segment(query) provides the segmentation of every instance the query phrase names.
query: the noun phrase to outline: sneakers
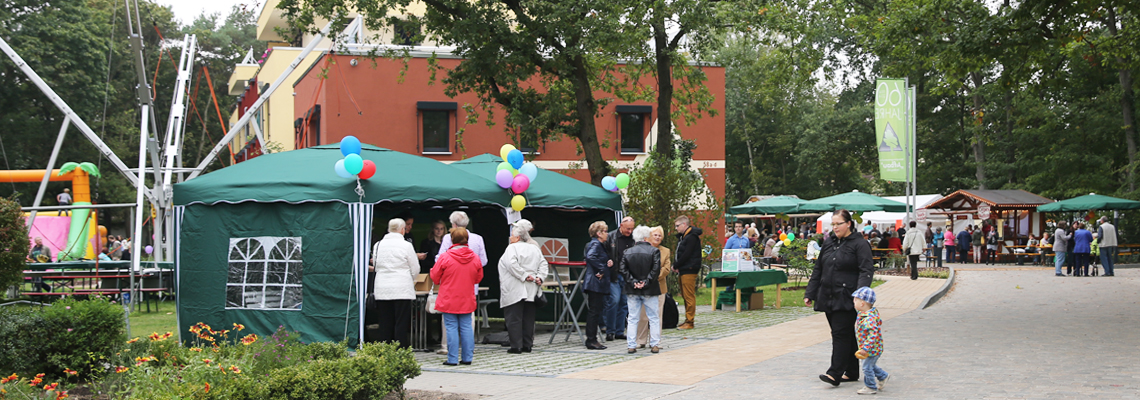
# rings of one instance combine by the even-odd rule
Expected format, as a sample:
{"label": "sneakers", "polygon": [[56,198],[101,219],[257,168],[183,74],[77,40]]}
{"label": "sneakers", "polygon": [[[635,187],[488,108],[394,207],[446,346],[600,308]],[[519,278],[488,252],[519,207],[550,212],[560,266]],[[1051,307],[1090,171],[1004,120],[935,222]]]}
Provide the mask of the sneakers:
{"label": "sneakers", "polygon": [[877,390],[869,387],[863,387],[857,391],[857,394],[864,395],[870,395],[877,394]]}
{"label": "sneakers", "polygon": [[676,328],[678,329],[685,330],[690,329],[694,329],[694,324],[691,322],[686,322]]}
{"label": "sneakers", "polygon": [[887,381],[891,378],[889,374],[888,376],[880,380],[878,380],[878,390],[883,390]]}
{"label": "sneakers", "polygon": [[442,348],[436,351],[437,356],[438,355],[447,355],[448,353],[447,349],[446,348]]}

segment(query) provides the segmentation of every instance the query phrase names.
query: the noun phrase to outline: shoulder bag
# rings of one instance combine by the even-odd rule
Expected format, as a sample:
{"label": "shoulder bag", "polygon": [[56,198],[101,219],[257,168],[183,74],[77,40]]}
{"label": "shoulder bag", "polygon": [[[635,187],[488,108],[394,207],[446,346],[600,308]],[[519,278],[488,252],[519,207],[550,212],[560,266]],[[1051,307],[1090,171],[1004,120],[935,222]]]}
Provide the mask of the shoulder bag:
{"label": "shoulder bag", "polygon": [[440,314],[440,312],[436,310],[435,306],[437,297],[437,295],[435,292],[435,284],[433,283],[426,300],[425,311],[431,314]]}

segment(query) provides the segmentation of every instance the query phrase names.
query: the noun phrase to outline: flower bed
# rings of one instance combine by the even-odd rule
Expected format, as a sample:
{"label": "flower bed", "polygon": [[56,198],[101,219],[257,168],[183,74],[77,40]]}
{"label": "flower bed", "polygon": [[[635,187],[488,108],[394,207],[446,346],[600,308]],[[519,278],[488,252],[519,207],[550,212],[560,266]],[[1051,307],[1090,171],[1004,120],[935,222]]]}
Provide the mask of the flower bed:
{"label": "flower bed", "polygon": [[226,329],[218,329],[199,323],[190,329],[196,336],[184,346],[174,340],[171,332],[123,340],[104,354],[84,350],[85,362],[74,365],[47,364],[51,370],[11,373],[8,365],[2,366],[5,377],[0,385],[0,398],[67,398],[198,399],[357,399],[380,398],[394,391],[402,391],[405,380],[419,375],[420,370],[410,350],[387,344],[365,344],[350,356],[346,343],[300,343],[299,334],[281,329],[267,338],[243,332],[246,327],[236,323]]}

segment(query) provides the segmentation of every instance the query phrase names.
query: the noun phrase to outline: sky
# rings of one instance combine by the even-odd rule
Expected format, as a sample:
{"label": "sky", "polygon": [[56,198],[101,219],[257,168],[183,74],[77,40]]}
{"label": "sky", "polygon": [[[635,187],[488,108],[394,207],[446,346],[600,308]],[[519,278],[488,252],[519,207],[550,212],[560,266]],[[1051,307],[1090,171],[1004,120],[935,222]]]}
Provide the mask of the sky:
{"label": "sky", "polygon": [[166,6],[171,6],[176,19],[180,20],[183,24],[187,24],[204,11],[211,13],[220,13],[223,19],[229,12],[233,5],[238,4],[244,4],[252,6],[252,9],[258,10],[263,0],[156,0],[156,3]]}

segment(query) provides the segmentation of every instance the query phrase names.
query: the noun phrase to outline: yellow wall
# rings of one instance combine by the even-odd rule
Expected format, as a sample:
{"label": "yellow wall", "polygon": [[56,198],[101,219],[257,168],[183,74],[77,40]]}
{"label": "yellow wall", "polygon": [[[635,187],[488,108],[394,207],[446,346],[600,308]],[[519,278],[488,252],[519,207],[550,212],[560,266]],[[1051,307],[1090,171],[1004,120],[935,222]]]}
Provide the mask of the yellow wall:
{"label": "yellow wall", "polygon": [[[324,52],[314,51],[309,53],[265,103],[261,124],[266,141],[280,144],[285,151],[294,149],[294,133],[293,129],[294,109],[292,86]],[[262,86],[273,83],[296,57],[300,54],[302,49],[287,47],[275,47],[258,72],[258,85]],[[241,148],[246,142],[240,133],[235,137],[233,144],[235,151]],[[237,121],[237,113],[235,109],[233,122]]]}

